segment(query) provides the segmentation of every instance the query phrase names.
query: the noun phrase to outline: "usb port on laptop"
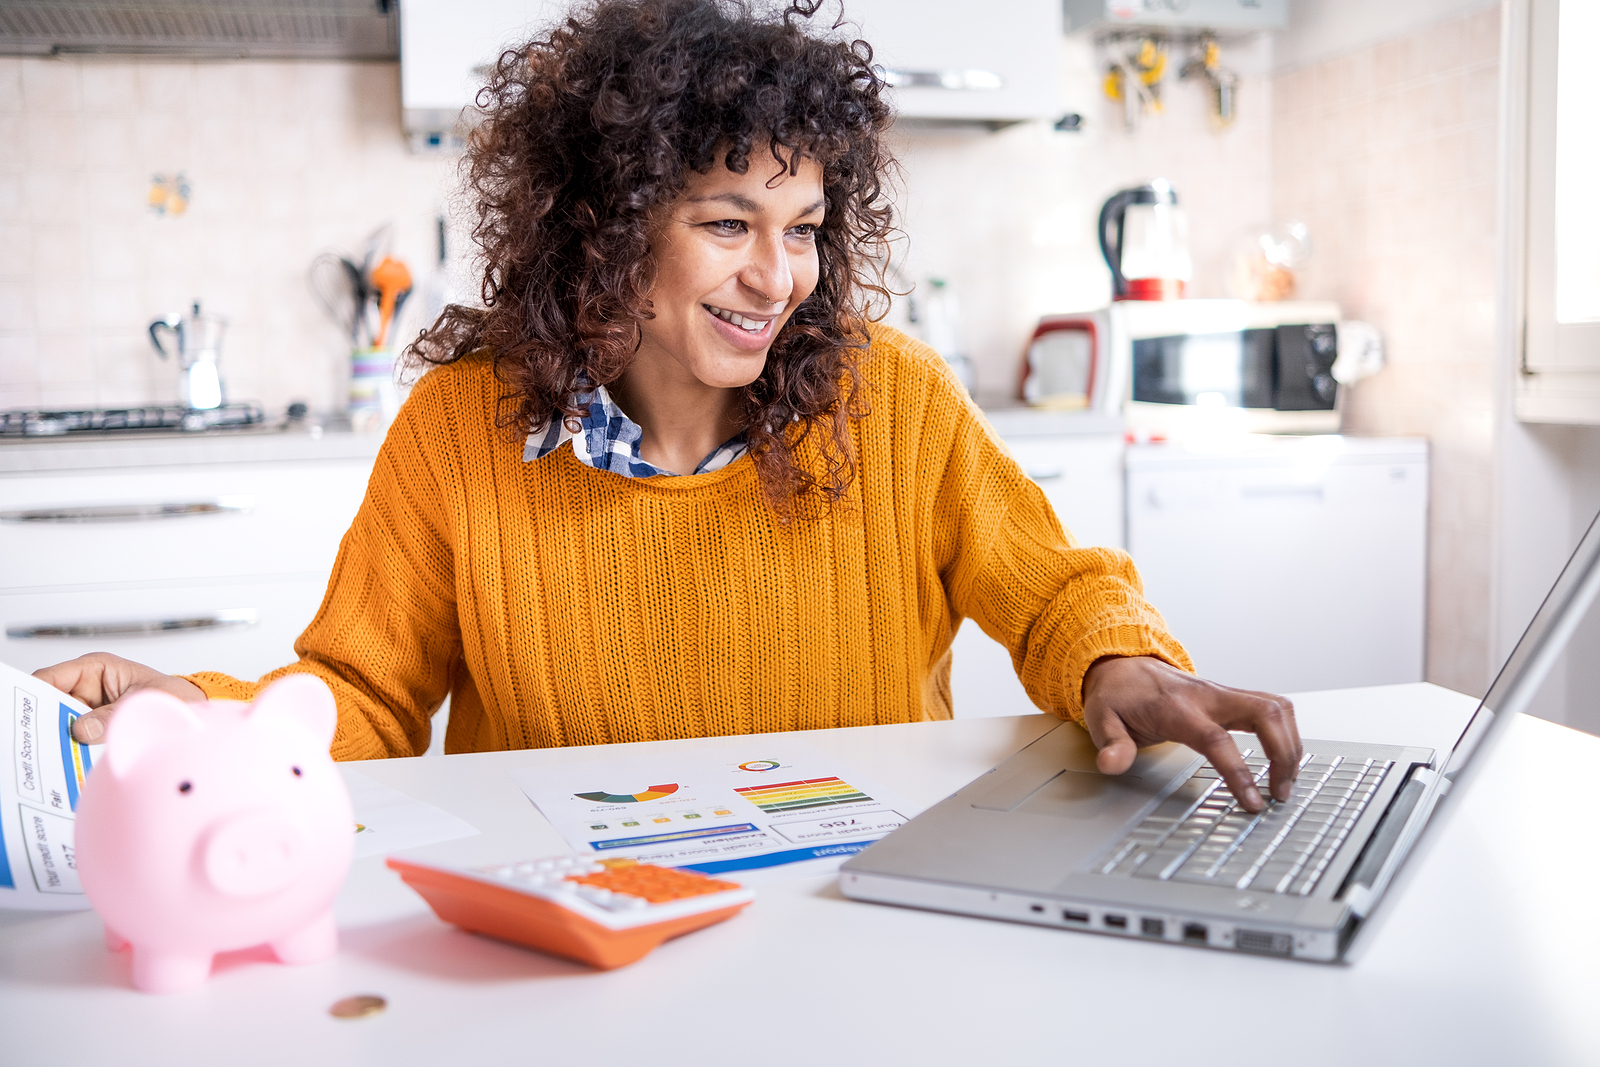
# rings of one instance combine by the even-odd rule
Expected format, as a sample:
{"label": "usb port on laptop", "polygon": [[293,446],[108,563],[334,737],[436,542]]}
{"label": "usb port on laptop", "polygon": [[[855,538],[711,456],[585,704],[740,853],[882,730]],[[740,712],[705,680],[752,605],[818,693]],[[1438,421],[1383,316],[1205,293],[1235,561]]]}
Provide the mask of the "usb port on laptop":
{"label": "usb port on laptop", "polygon": [[1063,910],[1062,915],[1062,921],[1088,924],[1090,917],[1089,913],[1085,911]]}
{"label": "usb port on laptop", "polygon": [[1103,918],[1104,926],[1115,929],[1126,929],[1128,925],[1128,920],[1126,916],[1122,915],[1106,914]]}

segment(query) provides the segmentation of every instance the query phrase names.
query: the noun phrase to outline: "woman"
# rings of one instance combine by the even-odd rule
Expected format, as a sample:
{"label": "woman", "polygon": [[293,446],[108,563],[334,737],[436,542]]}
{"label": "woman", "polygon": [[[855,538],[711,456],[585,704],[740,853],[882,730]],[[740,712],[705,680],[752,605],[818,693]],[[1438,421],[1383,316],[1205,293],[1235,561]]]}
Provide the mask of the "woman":
{"label": "woman", "polygon": [[249,699],[279,673],[314,672],[331,686],[340,708],[336,758],[415,755],[428,746],[431,714],[450,696],[450,752],[632,741],[949,718],[950,639],[964,616],[1006,645],[1034,702],[1087,725],[1109,774],[1127,769],[1137,744],[1179,739],[1211,757],[1248,808],[1263,803],[1225,729],[1255,729],[1272,759],[1272,791],[1285,799],[1301,749],[1288,702],[1194,679],[1186,654],[1141,596],[1137,575],[1124,553],[1077,547],[932,350],[864,318],[872,262],[890,231],[881,137],[891,118],[868,47],[806,34],[815,0],[765,19],[728,0],[597,0],[548,37],[504,56],[480,101],[486,115],[467,152],[484,263],[483,309],[451,307],[415,347],[431,363],[388,435],[320,611],[295,646],[299,661],[254,683],[207,672],[178,679],[99,653],[39,673],[100,710],[78,722],[80,739],[97,740],[117,698],[137,687],[160,687],[186,697]]}

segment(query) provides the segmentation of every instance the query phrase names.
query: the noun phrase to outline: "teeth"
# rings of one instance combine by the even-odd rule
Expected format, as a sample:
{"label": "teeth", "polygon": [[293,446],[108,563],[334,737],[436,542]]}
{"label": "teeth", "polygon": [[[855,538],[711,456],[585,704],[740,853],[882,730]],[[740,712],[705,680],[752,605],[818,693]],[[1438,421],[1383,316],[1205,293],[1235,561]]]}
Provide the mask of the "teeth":
{"label": "teeth", "polygon": [[747,319],[733,312],[708,305],[703,305],[716,316],[749,332],[758,332],[767,325],[767,320],[761,320]]}

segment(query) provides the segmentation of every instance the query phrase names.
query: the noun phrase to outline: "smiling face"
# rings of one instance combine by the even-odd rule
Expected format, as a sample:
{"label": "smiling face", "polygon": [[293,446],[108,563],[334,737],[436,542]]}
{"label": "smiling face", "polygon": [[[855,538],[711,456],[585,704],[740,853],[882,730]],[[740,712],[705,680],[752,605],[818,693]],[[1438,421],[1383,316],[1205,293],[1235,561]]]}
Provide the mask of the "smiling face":
{"label": "smiling face", "polygon": [[719,163],[707,174],[693,174],[683,194],[666,209],[652,231],[653,284],[649,293],[654,318],[639,322],[641,341],[634,366],[652,377],[719,389],[739,389],[760,376],[772,341],[797,308],[816,288],[819,272],[815,232],[825,216],[821,166],[805,157],[792,175],[764,152],[752,152],[748,172],[738,175]]}

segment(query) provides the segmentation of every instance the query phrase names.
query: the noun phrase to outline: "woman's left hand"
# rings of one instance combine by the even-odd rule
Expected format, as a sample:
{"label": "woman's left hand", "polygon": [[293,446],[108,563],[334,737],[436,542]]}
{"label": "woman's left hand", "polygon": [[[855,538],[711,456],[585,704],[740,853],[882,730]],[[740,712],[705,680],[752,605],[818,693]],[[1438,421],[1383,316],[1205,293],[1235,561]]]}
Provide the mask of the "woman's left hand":
{"label": "woman's left hand", "polygon": [[1288,801],[1303,752],[1291,701],[1281,696],[1227,687],[1205,680],[1150,657],[1110,657],[1096,661],[1084,675],[1083,688],[1085,724],[1098,750],[1097,765],[1104,774],[1122,774],[1130,768],[1140,747],[1164,741],[1180,742],[1206,757],[1244,808],[1255,813],[1266,805],[1228,730],[1253,731],[1270,761],[1269,790],[1277,800]]}

